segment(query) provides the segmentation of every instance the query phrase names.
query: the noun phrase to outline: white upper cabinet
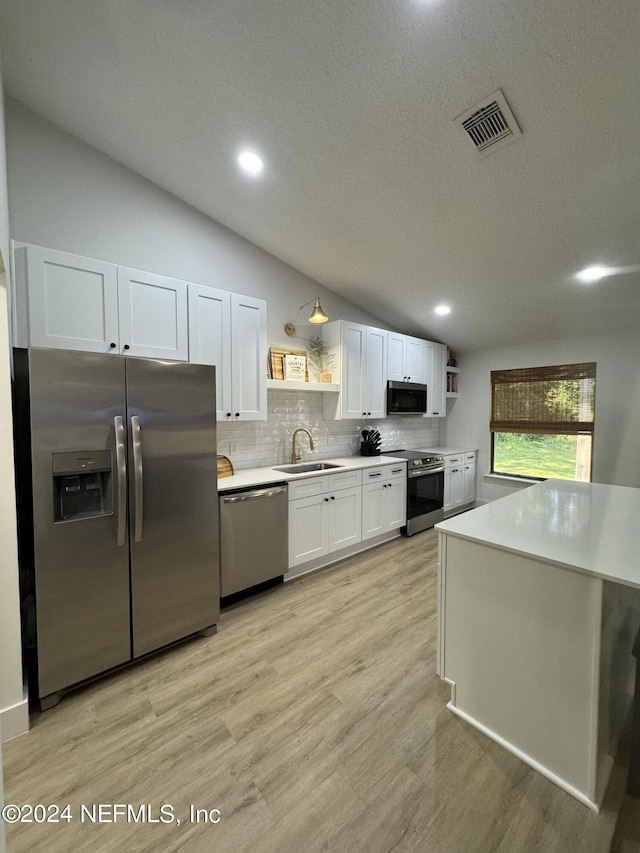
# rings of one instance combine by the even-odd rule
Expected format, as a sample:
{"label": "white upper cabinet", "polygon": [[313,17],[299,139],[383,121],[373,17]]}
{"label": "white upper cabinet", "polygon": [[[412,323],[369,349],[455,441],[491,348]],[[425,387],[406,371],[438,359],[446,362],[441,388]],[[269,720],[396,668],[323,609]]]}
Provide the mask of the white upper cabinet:
{"label": "white upper cabinet", "polygon": [[266,420],[266,373],[267,353],[266,330],[266,301],[198,285],[189,284],[189,361],[196,363],[216,365],[217,410],[218,420]]}
{"label": "white upper cabinet", "polygon": [[189,361],[193,363],[215,365],[216,369],[217,420],[226,419],[227,412],[231,412],[232,405],[231,326],[231,293],[190,283],[188,295],[189,321]]}
{"label": "white upper cabinet", "polygon": [[386,417],[386,401],[387,331],[367,326],[366,343],[366,350],[364,374],[365,392],[364,401],[366,405],[367,417]]}
{"label": "white upper cabinet", "polygon": [[446,354],[446,346],[443,344],[428,342],[427,359],[427,363],[431,362],[431,374],[427,381],[427,416],[436,417],[446,417],[445,378]]}
{"label": "white upper cabinet", "polygon": [[405,360],[407,375],[407,381],[415,382],[425,384],[427,380],[426,371],[426,358],[427,342],[418,338],[407,336],[405,342],[406,356]]}
{"label": "white upper cabinet", "polygon": [[336,321],[323,327],[323,339],[329,349],[336,357],[336,362],[339,366],[341,391],[336,399],[325,399],[325,417],[340,419],[360,419],[364,417],[379,418],[385,417],[385,402],[387,359],[387,331],[345,321]]}
{"label": "white upper cabinet", "polygon": [[117,269],[114,265],[36,246],[23,246],[15,249],[15,310],[14,339],[18,346],[33,346],[99,352],[119,352],[119,338]]}
{"label": "white upper cabinet", "polygon": [[15,337],[17,345],[47,347],[94,352],[106,352],[187,361],[188,352],[187,283],[166,277],[129,269],[59,251],[31,245],[18,245],[15,251],[16,292]]}
{"label": "white upper cabinet", "polygon": [[183,361],[188,361],[188,339],[187,282],[155,274],[122,267],[117,267],[120,338],[120,351],[127,355]]}
{"label": "white upper cabinet", "polygon": [[387,355],[387,379],[391,381],[408,381],[423,384],[427,383],[427,342],[421,339],[393,332],[388,332]]}
{"label": "white upper cabinet", "polygon": [[254,420],[266,420],[267,400],[266,368],[267,362],[266,318],[266,301],[259,299],[231,294],[231,321],[232,333],[231,337],[232,365],[232,405],[228,417],[233,419]]}

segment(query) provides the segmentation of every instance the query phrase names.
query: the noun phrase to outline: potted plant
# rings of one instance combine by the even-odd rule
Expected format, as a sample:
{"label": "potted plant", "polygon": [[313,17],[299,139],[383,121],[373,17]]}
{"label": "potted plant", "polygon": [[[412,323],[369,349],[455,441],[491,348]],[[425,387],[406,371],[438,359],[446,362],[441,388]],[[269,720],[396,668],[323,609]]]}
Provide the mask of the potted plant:
{"label": "potted plant", "polygon": [[307,348],[308,360],[317,377],[317,381],[321,383],[331,383],[332,379],[331,370],[333,369],[335,361],[335,355],[329,351],[325,343],[320,336],[308,338]]}

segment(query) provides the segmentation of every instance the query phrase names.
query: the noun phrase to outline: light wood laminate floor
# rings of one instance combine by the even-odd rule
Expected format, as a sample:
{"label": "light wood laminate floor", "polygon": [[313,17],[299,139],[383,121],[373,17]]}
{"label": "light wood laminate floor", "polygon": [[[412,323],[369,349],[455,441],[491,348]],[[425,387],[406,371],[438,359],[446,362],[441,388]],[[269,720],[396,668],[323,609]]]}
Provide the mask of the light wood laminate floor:
{"label": "light wood laminate floor", "polygon": [[[223,612],[217,636],[194,640],[66,697],[59,706],[34,718],[31,732],[4,745],[5,803],[71,804],[72,822],[8,826],[8,851],[76,851],[261,853],[417,851],[421,853],[584,853],[613,850],[624,853],[640,850],[637,801],[624,797],[625,771],[616,766],[602,814],[596,815],[444,708],[450,691],[435,675],[437,540],[433,530],[408,539],[402,538],[323,571],[295,580]],[[150,816],[158,818],[161,804],[171,804],[180,824],[80,821],[81,804],[150,804]],[[202,810],[220,809],[219,824],[190,823],[190,804]]]}

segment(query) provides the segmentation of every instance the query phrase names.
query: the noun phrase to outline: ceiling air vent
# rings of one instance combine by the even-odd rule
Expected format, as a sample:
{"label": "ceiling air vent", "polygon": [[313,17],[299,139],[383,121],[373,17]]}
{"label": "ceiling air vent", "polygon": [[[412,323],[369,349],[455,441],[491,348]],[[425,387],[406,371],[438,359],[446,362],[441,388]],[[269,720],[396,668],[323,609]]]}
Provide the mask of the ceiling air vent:
{"label": "ceiling air vent", "polygon": [[514,116],[501,91],[497,90],[482,102],[459,116],[454,120],[461,128],[467,138],[471,140],[474,147],[479,154],[484,155],[500,147],[513,141],[522,135]]}

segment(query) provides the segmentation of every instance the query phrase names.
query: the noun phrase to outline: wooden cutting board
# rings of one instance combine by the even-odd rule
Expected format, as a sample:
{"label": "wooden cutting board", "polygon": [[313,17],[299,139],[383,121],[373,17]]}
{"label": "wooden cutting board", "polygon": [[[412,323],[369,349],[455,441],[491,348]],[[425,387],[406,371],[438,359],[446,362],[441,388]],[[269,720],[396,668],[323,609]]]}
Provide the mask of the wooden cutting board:
{"label": "wooden cutting board", "polygon": [[222,455],[217,455],[217,473],[218,479],[233,476],[234,472],[233,466],[231,462],[227,457]]}

